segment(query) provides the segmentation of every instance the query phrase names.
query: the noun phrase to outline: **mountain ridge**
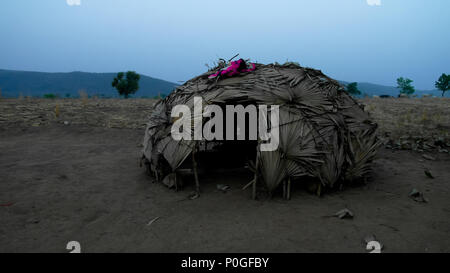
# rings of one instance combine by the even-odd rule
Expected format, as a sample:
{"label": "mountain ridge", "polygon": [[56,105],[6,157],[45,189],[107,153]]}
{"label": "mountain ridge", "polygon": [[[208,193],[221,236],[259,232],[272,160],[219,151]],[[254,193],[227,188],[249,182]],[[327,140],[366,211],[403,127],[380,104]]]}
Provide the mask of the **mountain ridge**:
{"label": "mountain ridge", "polygon": [[[118,92],[111,85],[113,79],[118,73],[106,73],[74,71],[72,72],[43,72],[12,70],[0,69],[0,86],[3,97],[32,96],[42,96],[46,94],[53,94],[62,97],[77,97],[80,90],[84,90],[89,96],[112,97],[119,97]],[[140,87],[136,94],[131,97],[152,97],[161,94],[169,94],[178,84],[141,74],[141,78],[139,82]]]}
{"label": "mountain ridge", "polygon": [[[400,93],[397,87],[378,84],[366,82],[358,82],[358,89],[362,92],[361,97],[365,94],[370,97],[374,96],[387,95],[397,97]],[[442,92],[436,89],[430,90],[416,89],[413,95],[416,95],[420,97],[424,95],[430,95],[434,96],[441,97]],[[340,84],[346,85],[352,82],[349,81],[339,81]],[[450,97],[450,93],[449,95],[447,91],[445,97]]]}
{"label": "mountain ridge", "polygon": [[[42,97],[46,94],[53,94],[62,97],[75,97],[79,96],[79,91],[84,90],[89,96],[110,97],[119,97],[118,93],[111,85],[112,80],[118,74],[111,72],[84,72],[80,71],[66,72],[42,72],[0,69],[0,82],[1,94],[3,97],[36,96]],[[131,97],[152,97],[165,94],[169,94],[179,84],[141,74],[141,79],[139,83],[140,87],[136,94]],[[362,95],[373,96],[387,95],[397,97],[400,92],[396,87],[366,82],[358,82],[358,89],[361,91]],[[415,95],[422,96],[425,94],[441,97],[441,92],[438,90],[416,90]],[[347,85],[351,81],[339,81],[342,85]],[[450,97],[450,92],[447,92],[446,97]]]}

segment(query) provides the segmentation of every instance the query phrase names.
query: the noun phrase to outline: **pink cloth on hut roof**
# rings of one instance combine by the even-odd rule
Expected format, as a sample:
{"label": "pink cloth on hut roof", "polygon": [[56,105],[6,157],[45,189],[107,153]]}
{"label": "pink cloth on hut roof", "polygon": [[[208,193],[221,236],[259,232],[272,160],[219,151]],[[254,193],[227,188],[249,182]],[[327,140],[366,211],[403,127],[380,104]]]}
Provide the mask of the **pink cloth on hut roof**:
{"label": "pink cloth on hut roof", "polygon": [[[250,68],[246,68],[247,66],[244,60],[240,59],[239,60],[230,62],[232,63],[227,67],[209,76],[209,78],[213,78],[219,76],[233,76],[242,73],[254,71],[256,67],[254,63],[250,63],[251,67]],[[245,67],[245,69],[241,68]]]}

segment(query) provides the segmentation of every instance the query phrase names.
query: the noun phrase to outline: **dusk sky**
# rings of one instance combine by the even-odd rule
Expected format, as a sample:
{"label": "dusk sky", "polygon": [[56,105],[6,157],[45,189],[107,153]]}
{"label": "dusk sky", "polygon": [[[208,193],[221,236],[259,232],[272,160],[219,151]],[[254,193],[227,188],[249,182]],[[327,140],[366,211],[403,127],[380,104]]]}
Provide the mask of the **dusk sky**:
{"label": "dusk sky", "polygon": [[113,72],[131,70],[154,77],[176,82],[187,80],[206,71],[205,63],[211,64],[219,57],[228,59],[238,53],[244,58],[263,63],[297,61],[303,66],[313,67],[336,79],[350,81],[369,82],[394,86],[397,77],[402,76],[411,78],[418,89],[434,89],[434,83],[442,73],[450,73],[450,0],[286,0],[224,1],[206,0],[157,0],[1,0],[0,5],[0,69],[9,69],[54,72],[84,71],[91,72]]}

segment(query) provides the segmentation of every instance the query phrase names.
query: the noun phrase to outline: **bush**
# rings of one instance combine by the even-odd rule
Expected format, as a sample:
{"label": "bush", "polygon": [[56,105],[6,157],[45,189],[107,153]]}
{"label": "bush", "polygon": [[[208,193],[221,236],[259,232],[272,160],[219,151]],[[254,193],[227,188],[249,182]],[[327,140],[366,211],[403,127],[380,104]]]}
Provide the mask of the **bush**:
{"label": "bush", "polygon": [[43,94],[45,95],[42,97],[49,99],[55,99],[56,97],[57,96],[51,93],[47,94]]}

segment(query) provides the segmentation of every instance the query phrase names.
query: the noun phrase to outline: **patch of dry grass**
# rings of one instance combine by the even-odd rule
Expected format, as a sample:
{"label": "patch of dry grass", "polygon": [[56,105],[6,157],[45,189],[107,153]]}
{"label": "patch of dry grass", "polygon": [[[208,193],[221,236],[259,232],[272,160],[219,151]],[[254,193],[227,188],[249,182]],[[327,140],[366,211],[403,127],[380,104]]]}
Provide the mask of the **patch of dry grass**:
{"label": "patch of dry grass", "polygon": [[151,113],[153,106],[157,100],[151,99],[92,99],[85,97],[78,99],[5,99],[0,100],[0,126],[4,129],[17,126],[47,126],[56,123],[64,124],[65,120],[68,124],[113,128],[145,128],[148,116]]}
{"label": "patch of dry grass", "polygon": [[396,139],[420,136],[426,138],[432,138],[436,139],[441,138],[448,141],[450,138],[450,99],[446,98],[422,98],[418,99],[398,98],[389,98],[385,99],[379,98],[369,98],[360,100],[365,106],[365,108],[379,125],[379,134],[392,139]]}
{"label": "patch of dry grass", "polygon": [[[0,99],[0,126],[45,126],[55,122],[60,123],[67,121],[72,124],[102,127],[125,128],[145,128],[149,114],[157,100],[151,99],[106,99],[90,98],[86,96],[79,99]],[[394,140],[403,138],[419,136],[425,138],[443,138],[447,143],[450,139],[450,98],[424,98],[420,99],[394,98],[385,99],[377,98],[369,98],[360,100],[379,126],[378,134],[382,137]]]}

